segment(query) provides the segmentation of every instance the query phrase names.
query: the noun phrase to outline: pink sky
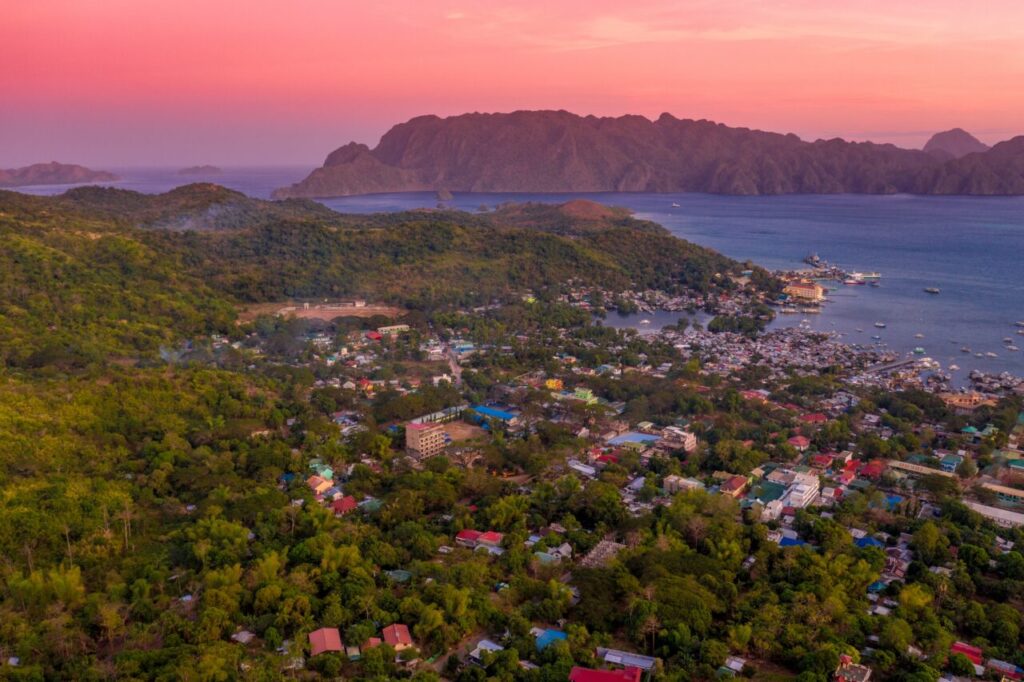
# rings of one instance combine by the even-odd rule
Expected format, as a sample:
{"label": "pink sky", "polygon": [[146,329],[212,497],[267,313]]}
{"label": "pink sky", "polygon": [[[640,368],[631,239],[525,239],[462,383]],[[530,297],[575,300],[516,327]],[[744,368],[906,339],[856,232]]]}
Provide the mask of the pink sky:
{"label": "pink sky", "polygon": [[960,125],[990,143],[1024,132],[1024,4],[1017,0],[991,0],[972,9],[961,0],[672,0],[527,0],[516,2],[441,0],[35,0],[5,3],[0,28],[0,168],[53,159],[99,165],[319,163],[330,150],[352,139],[373,145],[390,126],[415,115],[548,108],[603,115],[671,113],[679,117],[708,118],[729,124],[796,133],[805,139],[838,136],[920,146],[931,132]]}

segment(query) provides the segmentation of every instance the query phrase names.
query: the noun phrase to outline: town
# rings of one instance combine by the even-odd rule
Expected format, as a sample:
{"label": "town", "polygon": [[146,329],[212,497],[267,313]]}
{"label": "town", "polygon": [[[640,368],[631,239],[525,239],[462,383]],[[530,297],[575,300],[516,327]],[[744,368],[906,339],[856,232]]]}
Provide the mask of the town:
{"label": "town", "polygon": [[[884,622],[905,611],[908,577],[922,568],[935,579],[950,579],[963,559],[934,530],[949,513],[990,526],[993,545],[982,550],[1002,572],[1001,556],[1015,556],[1024,516],[1024,416],[1022,384],[988,382],[984,391],[953,391],[921,381],[922,366],[797,328],[755,334],[707,330],[689,317],[653,335],[602,327],[590,300],[614,300],[607,292],[571,292],[546,303],[529,292],[513,303],[418,318],[323,321],[262,317],[243,340],[213,339],[208,352],[219,362],[234,355],[249,363],[284,363],[311,371],[313,397],[355,456],[315,457],[303,469],[280,477],[295,506],[319,506],[341,519],[375,518],[399,503],[377,479],[463,470],[466,477],[486,477],[480,493],[454,501],[454,508],[427,514],[434,541],[416,551],[428,563],[458,567],[470,553],[501,566],[511,552],[534,579],[547,580],[563,606],[521,627],[468,632],[453,646],[438,647],[420,615],[370,631],[327,624],[280,648],[296,671],[334,654],[352,665],[381,645],[390,647],[400,668],[468,679],[512,661],[502,654],[514,644],[520,671],[540,668],[549,648],[574,636],[573,607],[588,597],[577,576],[608,565],[639,547],[630,523],[680,506],[711,507],[754,529],[779,552],[819,550],[824,543],[877,553],[879,573],[865,588],[866,615]],[[567,674],[569,680],[639,680],[665,674],[664,660],[641,640],[605,640]],[[939,653],[907,641],[910,659],[954,661],[959,674],[1020,678],[1023,669],[977,646],[964,634]],[[868,680],[874,668],[892,667],[886,626],[825,672],[838,680]],[[723,644],[720,653],[700,657],[720,677],[768,674],[775,665],[756,656],[757,646]],[[585,506],[566,518],[537,512],[538,498],[565,489],[587,492]],[[406,567],[386,569],[386,583],[401,593],[429,588],[431,571]],[[496,584],[495,598],[524,599],[511,574]],[[741,572],[756,574],[761,556],[737,556]],[[680,311],[701,309],[707,300],[674,301]],[[294,417],[281,427],[297,433],[310,426]],[[614,299],[666,304],[651,294]],[[741,314],[751,302],[739,300],[725,314]],[[518,642],[522,637],[536,640],[526,651]]]}

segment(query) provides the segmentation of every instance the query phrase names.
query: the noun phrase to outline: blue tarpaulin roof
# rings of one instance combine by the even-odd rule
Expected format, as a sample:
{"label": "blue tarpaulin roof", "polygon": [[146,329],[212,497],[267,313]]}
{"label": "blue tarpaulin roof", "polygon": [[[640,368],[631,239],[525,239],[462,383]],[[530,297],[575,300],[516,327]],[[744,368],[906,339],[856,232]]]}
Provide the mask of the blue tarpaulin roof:
{"label": "blue tarpaulin roof", "polygon": [[552,629],[546,629],[536,637],[536,645],[538,650],[542,650],[557,641],[567,639],[567,634],[561,631]]}
{"label": "blue tarpaulin roof", "polygon": [[875,538],[868,536],[856,540],[855,545],[860,548],[873,547],[884,547],[884,543],[883,543]]}

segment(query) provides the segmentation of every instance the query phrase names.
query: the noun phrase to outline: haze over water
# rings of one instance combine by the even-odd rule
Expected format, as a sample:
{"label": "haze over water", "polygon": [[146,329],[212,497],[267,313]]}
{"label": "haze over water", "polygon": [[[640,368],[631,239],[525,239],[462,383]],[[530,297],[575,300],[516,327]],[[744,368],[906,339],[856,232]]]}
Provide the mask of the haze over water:
{"label": "haze over water", "polygon": [[[817,195],[750,197],[685,194],[604,193],[598,194],[459,194],[447,205],[468,211],[509,201],[561,202],[577,197],[630,208],[640,217],[660,223],[676,235],[741,260],[750,260],[769,269],[795,269],[805,267],[801,261],[810,251],[849,270],[881,272],[881,287],[839,287],[828,294],[831,301],[820,315],[779,315],[773,326],[793,326],[806,319],[813,330],[842,332],[844,342],[870,344],[876,333],[890,349],[906,354],[918,346],[945,367],[955,363],[962,368],[954,377],[963,377],[969,369],[1024,375],[1024,352],[1006,351],[1003,339],[1010,336],[1018,347],[1024,347],[1024,337],[1016,334],[1015,320],[1024,320],[1024,198]],[[284,168],[226,168],[220,176],[180,177],[174,169],[114,169],[125,179],[112,185],[145,192],[162,192],[188,182],[210,181],[265,199],[272,190],[304,176],[305,168]],[[324,204],[340,212],[363,213],[433,207],[438,203],[433,192],[357,196],[324,200]],[[621,319],[612,314],[605,324],[632,326],[642,317],[652,320],[651,329],[676,320],[681,314],[665,313]],[[54,194],[67,190],[67,186],[21,188],[30,193]],[[925,286],[941,288],[938,296],[924,293]],[[976,358],[977,353],[996,352],[997,358]],[[873,326],[877,320],[888,326],[880,331]],[[971,348],[970,354],[960,352],[963,345]]]}

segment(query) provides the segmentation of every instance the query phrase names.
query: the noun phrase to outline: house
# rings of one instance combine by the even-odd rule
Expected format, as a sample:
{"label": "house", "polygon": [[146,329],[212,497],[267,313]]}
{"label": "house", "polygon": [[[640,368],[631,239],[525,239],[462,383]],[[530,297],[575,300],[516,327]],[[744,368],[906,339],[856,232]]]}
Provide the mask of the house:
{"label": "house", "polygon": [[663,483],[663,488],[667,494],[674,494],[679,492],[698,489],[703,490],[705,486],[699,481],[692,478],[686,478],[673,474],[665,477]]}
{"label": "house", "polygon": [[568,678],[569,682],[641,682],[642,671],[638,668],[629,668],[622,670],[597,670],[574,666],[571,670]]}
{"label": "house", "polygon": [[872,672],[871,668],[853,662],[851,657],[847,655],[841,655],[840,661],[833,678],[835,682],[868,682],[871,676]]}
{"label": "house", "polygon": [[323,494],[333,486],[333,481],[321,477],[317,475],[311,475],[306,482],[308,487],[311,489],[314,494],[321,495]]}
{"label": "house", "polygon": [[635,668],[645,671],[650,671],[654,669],[658,659],[648,656],[620,650],[600,647],[596,649],[596,657],[606,664],[618,666],[628,669]]}
{"label": "house", "polygon": [[311,656],[316,656],[323,653],[332,652],[342,652],[344,649],[340,636],[340,631],[336,628],[322,628],[312,632],[308,636],[310,646]]}
{"label": "house", "polygon": [[455,541],[458,546],[465,547],[471,549],[475,549],[479,538],[483,532],[470,529],[465,529],[458,532],[455,537]]}
{"label": "house", "polygon": [[469,660],[478,665],[483,665],[483,657],[485,652],[493,653],[504,650],[504,647],[488,639],[482,639],[477,645],[469,654]]}
{"label": "house", "polygon": [[965,656],[976,665],[981,665],[983,660],[983,653],[981,649],[961,641],[956,641],[950,646],[950,654],[961,654]]}
{"label": "house", "polygon": [[488,531],[480,534],[477,539],[477,545],[480,546],[496,547],[500,546],[503,540],[503,534],[495,531]]}
{"label": "house", "polygon": [[358,505],[354,497],[350,496],[346,496],[334,500],[331,506],[332,511],[339,516],[347,514],[357,509]]}
{"label": "house", "polygon": [[806,451],[810,445],[810,441],[807,437],[800,435],[792,437],[786,441],[798,451],[802,452]]}
{"label": "house", "polygon": [[391,646],[398,652],[413,646],[413,642],[407,626],[403,624],[393,624],[384,628],[382,632],[382,636],[385,643]]}
{"label": "house", "polygon": [[748,479],[743,476],[737,475],[731,477],[722,483],[719,490],[724,494],[737,499],[745,490],[748,484]]}

